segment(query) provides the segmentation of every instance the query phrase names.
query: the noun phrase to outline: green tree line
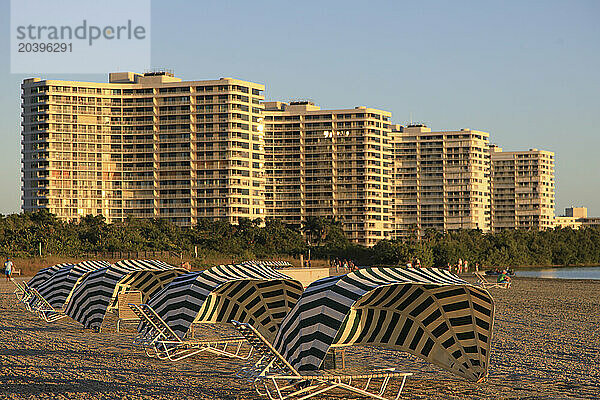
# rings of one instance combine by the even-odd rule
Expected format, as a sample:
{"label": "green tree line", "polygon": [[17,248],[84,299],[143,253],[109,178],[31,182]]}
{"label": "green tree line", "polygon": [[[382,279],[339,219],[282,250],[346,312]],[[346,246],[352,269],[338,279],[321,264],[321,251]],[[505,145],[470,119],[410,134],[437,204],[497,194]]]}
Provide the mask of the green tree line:
{"label": "green tree line", "polygon": [[382,240],[371,248],[354,244],[344,236],[340,223],[330,219],[308,218],[301,232],[290,228],[278,220],[268,219],[263,223],[242,219],[237,226],[224,221],[203,220],[193,227],[180,227],[163,220],[141,219],[129,219],[122,223],[106,224],[102,216],[85,216],[78,222],[62,222],[49,212],[42,212],[13,214],[0,217],[0,256],[29,257],[38,255],[40,243],[44,255],[75,257],[98,252],[166,251],[191,254],[216,254],[241,258],[253,258],[307,255],[310,248],[312,258],[336,258],[352,260],[359,265],[404,265],[407,261],[419,258],[423,266],[444,266],[448,263],[455,264],[459,258],[487,266],[600,264],[600,228],[589,228],[577,230],[561,229],[542,231],[513,230],[496,233],[484,233],[475,230],[446,233],[427,231],[422,238],[412,237],[401,240]]}

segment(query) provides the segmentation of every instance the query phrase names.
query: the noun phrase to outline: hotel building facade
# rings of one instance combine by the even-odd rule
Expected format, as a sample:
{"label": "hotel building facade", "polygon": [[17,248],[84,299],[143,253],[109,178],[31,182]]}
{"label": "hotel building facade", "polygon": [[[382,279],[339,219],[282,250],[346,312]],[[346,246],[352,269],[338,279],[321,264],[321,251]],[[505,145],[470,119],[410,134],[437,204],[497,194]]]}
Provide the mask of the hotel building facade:
{"label": "hotel building facade", "polygon": [[103,215],[108,222],[121,221],[128,217],[151,218],[164,218],[180,225],[194,225],[200,218],[223,219],[234,223],[241,217],[253,219],[264,216],[264,139],[262,129],[263,85],[229,78],[207,81],[184,81],[165,71],[153,73],[139,74],[128,72],[110,74],[108,83],[26,79],[22,85],[22,202],[24,211],[47,210],[64,220],[75,220],[85,215]]}
{"label": "hotel building facade", "polygon": [[352,109],[324,110],[308,101],[289,103],[265,102],[265,170],[267,178],[265,193],[266,216],[277,218],[296,228],[300,228],[302,221],[309,217],[330,217],[338,220],[349,239],[362,245],[374,245],[378,240],[391,238],[393,225],[392,204],[392,157],[390,141],[390,123],[391,113],[373,108],[357,107]]}
{"label": "hotel building facade", "polygon": [[506,152],[493,144],[490,148],[492,171],[492,227],[495,232],[510,229],[527,229],[542,230],[554,227],[555,195],[554,162],[554,153],[535,149],[527,151],[516,151]]}
{"label": "hotel building facade", "polygon": [[464,229],[479,229],[485,232],[490,231],[490,182],[489,133],[467,129],[456,131],[442,131],[434,132],[424,125],[410,125],[406,127],[399,125],[392,125],[394,201],[393,211],[395,223],[393,237],[406,237],[412,235],[422,236],[426,230],[453,231]]}
{"label": "hotel building facade", "polygon": [[519,228],[546,229],[554,221],[554,153],[533,150],[528,152],[503,152],[489,145],[489,133],[469,129],[433,132],[425,125],[391,125],[391,112],[365,107],[325,110],[308,101],[264,102],[264,85],[230,78],[186,82],[165,71],[141,74],[126,72],[109,74],[109,83],[27,79],[22,83],[22,207],[25,212],[46,209],[62,220],[76,220],[86,215],[103,215],[108,222],[119,222],[129,217],[165,219],[182,226],[192,226],[202,219],[221,219],[235,224],[239,219],[276,218],[298,230],[308,217],[331,217],[340,222],[350,241],[371,246],[380,240],[423,235],[426,230],[453,231],[463,229],[497,230]]}

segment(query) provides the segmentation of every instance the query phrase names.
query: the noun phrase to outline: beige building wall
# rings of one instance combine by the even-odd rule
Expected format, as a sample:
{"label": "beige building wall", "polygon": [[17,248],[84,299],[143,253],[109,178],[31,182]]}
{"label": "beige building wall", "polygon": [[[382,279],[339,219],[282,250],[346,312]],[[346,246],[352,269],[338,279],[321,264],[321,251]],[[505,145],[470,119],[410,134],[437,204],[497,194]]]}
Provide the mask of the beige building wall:
{"label": "beige building wall", "polygon": [[569,217],[580,218],[586,218],[587,216],[587,208],[585,207],[570,207],[565,209],[565,216]]}
{"label": "beige building wall", "polygon": [[582,226],[582,222],[578,220],[578,218],[566,216],[556,216],[555,219],[555,227],[560,228],[565,228],[578,229]]}
{"label": "beige building wall", "polygon": [[585,207],[570,207],[565,209],[565,215],[555,217],[555,223],[556,227],[564,228],[568,227],[574,229],[593,227],[600,227],[600,217],[588,217],[587,208]]}
{"label": "beige building wall", "polygon": [[555,222],[554,213],[555,206],[554,199],[555,188],[554,183],[554,153],[535,149],[527,151],[507,152],[496,146],[491,146],[492,176],[492,224],[494,232],[509,229],[535,229],[539,230],[552,228]]}
{"label": "beige building wall", "polygon": [[586,228],[591,227],[600,228],[600,217],[587,217],[585,218],[579,218],[578,221],[581,222],[582,226]]}
{"label": "beige building wall", "polygon": [[490,228],[490,199],[488,133],[469,129],[457,131],[444,131],[432,132],[430,128],[423,125],[413,125],[406,127],[395,124],[392,128],[392,140],[394,159],[394,199],[395,237],[405,237],[413,234],[422,235],[428,229],[443,231],[454,231],[462,229],[480,229],[486,233]]}
{"label": "beige building wall", "polygon": [[202,218],[220,218],[234,223],[240,218],[264,218],[264,139],[262,131],[263,85],[229,78],[205,81],[183,81],[166,72],[140,74],[125,72],[110,74],[109,83],[26,79],[22,85],[22,207],[24,211],[47,209],[63,220],[76,220],[85,215],[102,215],[110,222],[121,221],[128,217],[145,217],[166,219],[181,225],[192,225]]}
{"label": "beige building wall", "polygon": [[373,246],[379,240],[391,237],[392,225],[392,201],[390,123],[391,113],[361,106],[353,109],[324,110],[310,102],[293,102],[289,104],[278,102],[265,102],[266,206],[267,215],[282,219],[284,223],[299,229],[307,217],[330,217],[339,220],[349,239],[356,243]]}

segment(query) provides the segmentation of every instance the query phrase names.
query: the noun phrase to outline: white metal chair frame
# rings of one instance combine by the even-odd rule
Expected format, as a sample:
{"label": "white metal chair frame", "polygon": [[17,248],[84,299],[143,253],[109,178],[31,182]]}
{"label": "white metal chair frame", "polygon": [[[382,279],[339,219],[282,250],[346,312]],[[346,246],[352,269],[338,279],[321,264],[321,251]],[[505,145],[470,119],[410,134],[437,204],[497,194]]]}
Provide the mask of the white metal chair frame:
{"label": "white metal chair frame", "polygon": [[177,361],[204,352],[209,352],[214,354],[237,359],[246,360],[250,358],[252,354],[252,348],[247,349],[243,345],[246,340],[242,337],[226,337],[213,340],[182,340],[156,312],[148,304],[129,304],[129,306],[140,319],[147,324],[147,330],[137,336],[134,340],[134,344],[142,346],[149,357],[155,357],[162,360]]}
{"label": "white metal chair frame", "polygon": [[[272,400],[278,399],[282,400],[299,396],[298,400],[307,399],[334,389],[341,389],[372,398],[382,400],[398,399],[402,393],[407,377],[414,374],[400,372],[393,368],[376,370],[369,373],[346,373],[331,371],[321,371],[313,373],[300,373],[253,327],[249,324],[232,321],[234,325],[255,349],[256,353],[262,357],[257,362],[240,370],[237,375],[244,378],[253,383],[257,393]],[[395,397],[384,397],[392,378],[402,379]],[[380,378],[382,382],[377,382]]]}
{"label": "white metal chair frame", "polygon": [[[25,290],[25,294],[22,298],[21,301],[27,310],[33,313],[37,313],[38,308],[42,306],[41,305],[38,300],[38,297],[34,294],[34,289],[28,286],[24,283]],[[38,295],[41,296],[38,291]]]}
{"label": "white metal chair frame", "polygon": [[14,293],[17,299],[17,300],[22,301],[22,300],[28,292],[26,288],[20,284],[11,276],[10,279],[12,283],[16,286]]}
{"label": "white metal chair frame", "polygon": [[511,281],[497,282],[492,282],[488,281],[484,274],[480,272],[474,272],[474,274],[477,278],[476,286],[477,285],[483,287],[484,289],[491,288],[495,288],[495,287],[507,289],[510,288]]}
{"label": "white metal chair frame", "polygon": [[32,287],[31,289],[25,281],[21,285],[11,277],[10,279],[16,287],[14,293],[17,298],[19,302],[23,303],[26,309],[31,312],[34,312],[32,306],[35,301],[35,296],[34,298],[32,291]]}
{"label": "white metal chair frame", "polygon": [[60,311],[57,311],[35,288],[30,289],[33,296],[34,300],[32,307],[32,312],[36,313],[38,317],[39,317],[47,322],[51,323],[66,317],[67,315]]}

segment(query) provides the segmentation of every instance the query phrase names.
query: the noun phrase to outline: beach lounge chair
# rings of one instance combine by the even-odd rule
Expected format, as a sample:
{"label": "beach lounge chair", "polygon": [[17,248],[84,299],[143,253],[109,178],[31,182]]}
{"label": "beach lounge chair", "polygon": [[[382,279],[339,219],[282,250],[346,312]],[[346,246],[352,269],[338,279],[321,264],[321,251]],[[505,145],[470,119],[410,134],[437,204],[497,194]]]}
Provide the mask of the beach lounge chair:
{"label": "beach lounge chair", "polygon": [[477,278],[476,286],[477,285],[483,287],[484,289],[497,287],[502,288],[508,289],[510,286],[511,281],[499,282],[489,282],[485,276],[482,272],[474,272],[474,274]]}
{"label": "beach lounge chair", "polygon": [[60,311],[55,310],[53,306],[43,297],[40,294],[37,289],[31,288],[30,290],[33,296],[34,300],[32,303],[32,311],[45,321],[50,323],[61,319],[67,316],[67,315]]}
{"label": "beach lounge chair", "polygon": [[208,352],[227,357],[245,360],[251,357],[252,349],[242,345],[246,342],[243,337],[231,337],[217,338],[213,340],[182,340],[156,312],[148,304],[128,304],[132,311],[139,317],[141,321],[147,324],[147,330],[135,338],[134,344],[143,346],[148,356],[157,358],[163,360],[178,361],[191,356],[204,352]]}
{"label": "beach lounge chair", "polygon": [[19,283],[11,277],[10,280],[14,284],[16,288],[14,293],[18,301],[22,302],[26,307],[29,311],[28,303],[31,301],[32,295],[30,289],[26,282]]}
{"label": "beach lounge chair", "polygon": [[142,291],[125,291],[127,292],[122,292],[117,295],[117,315],[118,319],[117,321],[116,328],[117,332],[120,332],[120,327],[121,323],[140,323],[140,318],[132,309],[128,304],[133,304],[140,305],[142,302]]}
{"label": "beach lounge chair", "polygon": [[[20,302],[24,305],[27,310],[31,312],[34,312],[33,305],[34,304],[36,299],[34,295],[32,290],[33,290],[26,282],[22,282],[21,285],[22,289],[24,293],[23,294],[20,298]],[[17,284],[16,280],[14,284]]]}
{"label": "beach lounge chair", "polygon": [[21,301],[23,299],[27,292],[26,288],[22,285],[17,282],[14,278],[10,277],[11,282],[15,285],[16,289],[15,289],[14,293],[17,299],[17,300]]}
{"label": "beach lounge chair", "polygon": [[[258,362],[241,370],[237,375],[249,380],[253,383],[258,394],[269,398],[282,400],[298,396],[301,399],[307,399],[334,389],[341,389],[357,394],[381,400],[398,399],[404,387],[407,377],[414,374],[401,372],[391,368],[366,372],[360,371],[329,370],[323,371],[298,372],[255,328],[248,324],[232,321],[233,324],[255,349],[255,353],[261,357]],[[389,387],[390,381],[396,378],[401,381],[397,392]],[[395,397],[385,397],[387,392],[395,393]]]}

